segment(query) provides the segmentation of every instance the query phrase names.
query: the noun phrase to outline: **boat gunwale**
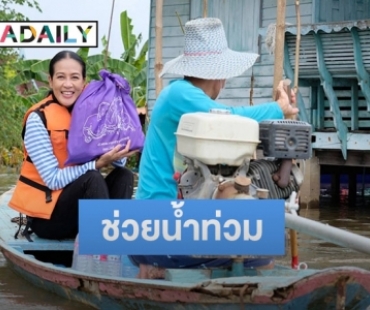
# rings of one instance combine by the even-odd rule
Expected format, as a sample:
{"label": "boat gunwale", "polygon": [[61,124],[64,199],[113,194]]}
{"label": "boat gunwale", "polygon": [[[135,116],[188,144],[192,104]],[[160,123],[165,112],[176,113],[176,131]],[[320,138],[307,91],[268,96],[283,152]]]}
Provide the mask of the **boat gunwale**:
{"label": "boat gunwale", "polygon": [[[27,255],[8,245],[0,239],[0,248],[6,259],[19,268],[36,276],[41,276],[35,272],[30,271],[36,268],[51,276],[50,273],[74,279],[78,285],[68,287],[68,289],[80,290],[81,281],[87,282],[93,287],[92,282],[98,285],[99,296],[113,288],[115,293],[106,295],[110,297],[134,299],[142,298],[156,302],[164,302],[162,294],[169,298],[166,302],[183,302],[187,303],[200,302],[204,304],[223,303],[240,303],[241,297],[234,292],[240,291],[247,286],[253,288],[252,293],[244,295],[243,302],[248,302],[254,304],[284,304],[308,294],[313,290],[332,284],[340,279],[346,279],[347,284],[359,284],[370,293],[370,271],[355,267],[336,267],[319,270],[310,275],[300,276],[291,276],[291,283],[281,284],[270,290],[263,290],[259,281],[262,277],[267,281],[277,277],[256,276],[212,279],[195,283],[184,283],[159,280],[140,279],[94,275],[74,270],[58,267],[50,263],[45,263]],[[286,291],[286,296],[278,302],[274,297],[276,292]],[[21,264],[17,264],[16,260],[21,260],[30,267],[25,269]],[[41,277],[45,281],[52,281],[44,277]],[[62,285],[54,281],[55,284]],[[175,298],[170,298],[171,294]]]}

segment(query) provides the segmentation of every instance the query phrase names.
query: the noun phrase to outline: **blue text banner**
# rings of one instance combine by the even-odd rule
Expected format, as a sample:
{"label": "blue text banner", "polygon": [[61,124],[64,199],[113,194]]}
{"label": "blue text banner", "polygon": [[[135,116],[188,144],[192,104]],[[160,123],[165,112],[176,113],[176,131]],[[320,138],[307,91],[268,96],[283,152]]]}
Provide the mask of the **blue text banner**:
{"label": "blue text banner", "polygon": [[143,255],[283,255],[285,251],[285,215],[284,200],[150,200],[79,200],[79,232],[80,254]]}

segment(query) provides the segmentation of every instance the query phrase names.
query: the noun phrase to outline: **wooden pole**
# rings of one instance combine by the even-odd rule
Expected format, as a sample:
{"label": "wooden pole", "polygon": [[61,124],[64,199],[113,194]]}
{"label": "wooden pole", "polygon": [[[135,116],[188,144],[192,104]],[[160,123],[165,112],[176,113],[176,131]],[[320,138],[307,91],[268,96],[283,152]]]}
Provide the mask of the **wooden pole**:
{"label": "wooden pole", "polygon": [[301,31],[300,4],[299,0],[296,0],[295,3],[296,14],[297,24],[296,44],[295,68],[294,83],[294,92],[297,93],[298,91],[298,87],[299,67],[299,61],[300,51]]}
{"label": "wooden pole", "polygon": [[[299,0],[295,0],[295,5],[296,9],[297,27],[296,47],[295,64],[294,86],[293,89],[296,94],[298,91],[298,84],[299,62],[299,58],[300,36],[300,19]],[[289,232],[290,236],[291,260],[291,267],[294,269],[299,269],[298,243],[298,239],[297,232],[291,228]],[[285,85],[288,92],[288,96],[290,99],[290,95],[291,89],[290,80],[286,80],[289,85]],[[283,44],[278,48],[284,50],[284,36],[282,40]],[[296,199],[299,199],[300,193],[299,191]],[[285,32],[285,23],[284,27],[283,36]],[[291,119],[296,119],[296,117],[291,117]],[[283,69],[281,67],[281,75]],[[275,81],[273,81],[279,83],[279,80]],[[274,84],[274,90],[276,87]],[[275,66],[277,65],[275,61]],[[276,38],[277,40],[278,34]],[[278,10],[279,13],[279,7]],[[283,57],[282,60],[283,63]],[[280,72],[277,73],[280,74]],[[281,7],[280,10],[281,12]],[[276,62],[276,57],[275,60]]]}
{"label": "wooden pole", "polygon": [[253,101],[254,87],[255,77],[254,79],[253,65],[252,67],[251,70],[252,68],[250,83],[251,81],[250,88],[250,106],[253,106]]}
{"label": "wooden pole", "polygon": [[277,0],[277,19],[276,24],[275,45],[275,49],[274,54],[275,58],[274,65],[274,70],[273,93],[273,98],[275,101],[276,95],[276,89],[283,76],[284,51],[285,31],[285,18],[286,4],[286,0]]}
{"label": "wooden pole", "polygon": [[296,230],[290,229],[290,238],[291,256],[291,265],[292,269],[298,269],[299,265],[298,250],[298,238]]}
{"label": "wooden pole", "polygon": [[208,0],[203,0],[203,16],[204,18],[208,16]]}
{"label": "wooden pole", "polygon": [[[300,48],[300,29],[301,25],[300,18],[300,5],[299,0],[296,0],[295,3],[296,14],[297,26],[296,45],[295,58],[295,68],[294,83],[293,90],[297,95],[298,89],[299,64]],[[298,248],[298,242],[297,231],[291,229],[290,232],[291,255],[292,257],[291,263],[291,267],[294,269],[298,269],[299,265]],[[297,197],[298,200],[300,195],[300,191],[299,190]],[[292,118],[296,120],[296,117]]]}
{"label": "wooden pole", "polygon": [[113,0],[112,3],[110,18],[109,25],[107,41],[106,52],[105,50],[104,61],[104,66],[107,70],[108,60],[109,46],[111,34],[112,25],[113,17],[114,12],[115,0]]}
{"label": "wooden pole", "polygon": [[[252,68],[250,83],[251,81],[250,88],[250,106],[253,106],[254,105],[253,101],[254,87],[255,77],[254,79],[253,65],[252,67],[251,70]],[[253,159],[257,160],[257,150],[255,150],[253,155]]]}
{"label": "wooden pole", "polygon": [[163,86],[163,82],[159,75],[163,67],[162,58],[162,44],[163,22],[163,0],[156,0],[156,14],[155,21],[156,19],[155,34],[156,35],[155,42],[155,78],[156,96],[157,98]]}
{"label": "wooden pole", "polygon": [[[276,100],[276,89],[279,83],[283,78],[284,49],[285,37],[285,18],[286,4],[286,0],[277,0],[277,19],[276,23],[275,44],[275,49],[274,54],[275,58],[274,67],[273,95],[273,99]],[[298,269],[299,264],[298,255],[298,247],[297,232],[291,229],[290,229],[289,233],[290,233],[291,260],[291,267],[294,269]],[[285,85],[288,93],[288,97],[290,98],[290,81],[288,80],[289,85]]]}

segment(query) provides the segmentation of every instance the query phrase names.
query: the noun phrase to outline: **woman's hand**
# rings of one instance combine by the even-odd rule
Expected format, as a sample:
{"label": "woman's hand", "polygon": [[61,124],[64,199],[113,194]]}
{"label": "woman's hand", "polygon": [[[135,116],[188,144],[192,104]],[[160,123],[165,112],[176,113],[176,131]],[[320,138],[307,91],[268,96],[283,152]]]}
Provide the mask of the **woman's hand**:
{"label": "woman's hand", "polygon": [[95,165],[96,169],[100,169],[110,164],[115,161],[121,160],[122,158],[129,157],[138,152],[138,150],[129,151],[130,147],[130,140],[129,140],[126,145],[124,149],[120,150],[122,146],[118,145],[111,150],[101,156],[96,160]]}

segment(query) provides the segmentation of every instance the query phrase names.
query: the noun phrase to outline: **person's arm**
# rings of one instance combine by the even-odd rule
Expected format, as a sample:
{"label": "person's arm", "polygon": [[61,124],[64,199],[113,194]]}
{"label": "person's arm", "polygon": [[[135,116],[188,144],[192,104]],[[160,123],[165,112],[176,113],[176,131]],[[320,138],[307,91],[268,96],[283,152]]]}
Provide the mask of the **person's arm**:
{"label": "person's arm", "polygon": [[31,113],[28,118],[26,124],[26,128],[24,140],[25,147],[29,156],[47,187],[53,190],[61,189],[78,178],[89,170],[95,170],[95,161],[91,161],[82,165],[70,166],[72,167],[59,168],[58,162],[53,152],[53,148],[50,139],[49,135],[40,117],[35,113]]}
{"label": "person's arm", "polygon": [[266,103],[258,105],[252,106],[245,106],[231,107],[229,108],[233,114],[235,114],[251,118],[259,122],[264,120],[277,119],[283,119],[284,117],[283,113],[279,106],[277,102],[269,102],[271,103]]}
{"label": "person's arm", "polygon": [[264,120],[273,119],[283,119],[284,117],[282,110],[277,102],[273,102],[252,106],[238,106],[234,107],[219,103],[209,97],[199,88],[192,86],[189,82],[183,81],[182,83],[178,83],[175,87],[171,89],[173,100],[170,100],[175,104],[171,105],[180,116],[185,113],[200,112],[208,112],[212,109],[227,109],[233,114],[235,114],[251,118],[259,122]]}

